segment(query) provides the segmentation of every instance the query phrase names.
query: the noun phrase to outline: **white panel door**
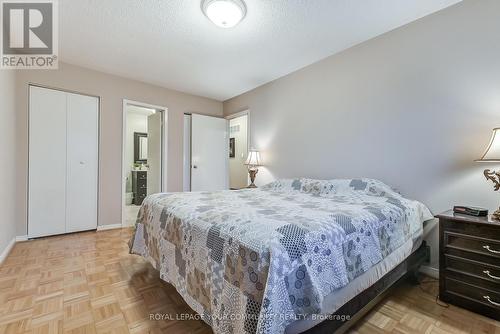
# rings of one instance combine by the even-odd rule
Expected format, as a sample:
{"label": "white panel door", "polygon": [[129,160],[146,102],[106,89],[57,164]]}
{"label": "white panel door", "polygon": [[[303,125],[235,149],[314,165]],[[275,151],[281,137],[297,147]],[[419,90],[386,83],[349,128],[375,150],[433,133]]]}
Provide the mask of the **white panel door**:
{"label": "white panel door", "polygon": [[147,195],[153,194],[161,192],[162,174],[162,112],[157,112],[148,116],[148,152],[147,163],[149,167],[148,169],[147,184]]}
{"label": "white panel door", "polygon": [[214,191],[228,189],[228,121],[224,119],[194,114],[192,115],[191,154],[191,169],[191,191]]}
{"label": "white panel door", "polygon": [[28,234],[29,238],[65,233],[66,199],[66,94],[59,91],[30,86],[29,117],[29,162],[28,217]]}
{"label": "white panel door", "polygon": [[97,228],[97,205],[98,183],[98,118],[99,102],[98,98],[75,94],[67,93],[67,176],[66,181],[67,189],[66,194],[67,198],[66,211],[66,232],[72,232],[88,230]]}

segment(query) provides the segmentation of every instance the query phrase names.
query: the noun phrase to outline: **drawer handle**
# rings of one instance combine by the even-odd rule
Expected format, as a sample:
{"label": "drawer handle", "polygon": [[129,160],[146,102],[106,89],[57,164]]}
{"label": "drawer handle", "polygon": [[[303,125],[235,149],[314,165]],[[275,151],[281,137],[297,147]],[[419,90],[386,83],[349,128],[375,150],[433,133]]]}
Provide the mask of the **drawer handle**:
{"label": "drawer handle", "polygon": [[483,296],[483,298],[487,300],[487,301],[493,305],[498,306],[500,306],[500,303],[498,303],[494,301],[493,302],[489,296]]}
{"label": "drawer handle", "polygon": [[500,277],[492,275],[489,270],[485,270],[482,272],[491,278],[496,280],[500,280]]}
{"label": "drawer handle", "polygon": [[485,245],[482,247],[492,253],[496,254],[500,254],[500,251],[498,251],[491,249],[489,245]]}

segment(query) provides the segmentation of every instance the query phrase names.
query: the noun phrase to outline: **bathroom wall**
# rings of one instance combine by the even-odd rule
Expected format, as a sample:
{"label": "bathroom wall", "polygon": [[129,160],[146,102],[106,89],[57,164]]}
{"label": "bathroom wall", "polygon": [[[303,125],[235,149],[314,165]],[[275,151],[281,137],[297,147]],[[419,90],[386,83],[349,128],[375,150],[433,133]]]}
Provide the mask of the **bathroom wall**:
{"label": "bathroom wall", "polygon": [[132,187],[131,172],[134,162],[134,132],[138,132],[147,133],[147,117],[145,114],[141,114],[129,111],[127,111],[126,134],[125,164],[125,166],[129,171],[127,175],[126,192],[132,192]]}

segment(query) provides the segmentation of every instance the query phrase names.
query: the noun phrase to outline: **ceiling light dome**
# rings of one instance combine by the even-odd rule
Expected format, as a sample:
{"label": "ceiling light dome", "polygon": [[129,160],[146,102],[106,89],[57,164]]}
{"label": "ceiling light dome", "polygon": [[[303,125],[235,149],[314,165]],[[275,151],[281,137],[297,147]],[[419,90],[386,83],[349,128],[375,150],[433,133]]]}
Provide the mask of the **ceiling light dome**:
{"label": "ceiling light dome", "polygon": [[202,0],[202,10],[205,15],[215,24],[220,27],[225,28],[230,28],[235,26],[243,19],[246,14],[246,8],[245,3],[241,0]]}

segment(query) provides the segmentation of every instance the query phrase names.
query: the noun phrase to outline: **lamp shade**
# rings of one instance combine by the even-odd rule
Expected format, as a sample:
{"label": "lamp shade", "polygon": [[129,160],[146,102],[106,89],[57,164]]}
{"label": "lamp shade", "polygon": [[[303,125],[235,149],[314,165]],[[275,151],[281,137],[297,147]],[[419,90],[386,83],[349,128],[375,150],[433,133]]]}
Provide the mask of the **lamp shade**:
{"label": "lamp shade", "polygon": [[481,158],[475,161],[482,162],[500,162],[500,128],[494,128],[493,131],[489,144],[486,149],[485,152]]}
{"label": "lamp shade", "polygon": [[254,166],[259,166],[261,165],[261,161],[260,152],[255,150],[249,150],[248,156],[246,161],[245,164],[245,165]]}

